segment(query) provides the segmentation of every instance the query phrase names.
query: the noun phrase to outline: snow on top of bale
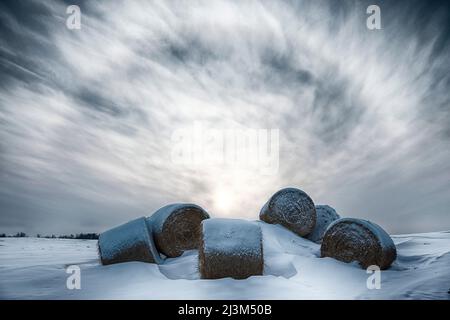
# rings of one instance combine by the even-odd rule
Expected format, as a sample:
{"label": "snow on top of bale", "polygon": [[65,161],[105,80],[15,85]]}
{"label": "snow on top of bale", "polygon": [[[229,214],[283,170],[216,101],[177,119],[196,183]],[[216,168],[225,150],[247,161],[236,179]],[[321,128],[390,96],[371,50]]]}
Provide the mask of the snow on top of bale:
{"label": "snow on top of bale", "polygon": [[145,217],[141,217],[106,231],[100,234],[98,242],[100,256],[103,263],[106,264],[130,261],[161,262],[161,259],[157,250],[154,244],[152,236],[147,224]]}
{"label": "snow on top of bale", "polygon": [[154,212],[151,216],[147,218],[153,230],[157,232],[162,232],[164,224],[169,216],[174,213],[182,209],[196,209],[200,211],[204,211],[204,209],[199,206],[195,204],[189,203],[173,203],[175,204],[170,204],[162,207]]}
{"label": "snow on top of bale", "polygon": [[257,223],[244,220],[215,218],[202,221],[202,239],[199,251],[199,270],[202,278],[207,279],[213,279],[231,277],[237,279],[244,279],[251,276],[263,274],[264,266],[262,240],[262,232],[260,227]]}
{"label": "snow on top of bale", "polygon": [[220,252],[230,254],[246,255],[255,253],[260,254],[261,248],[260,244],[262,236],[261,229],[256,223],[250,221],[235,219],[214,218],[202,221],[203,229],[204,251],[209,253],[214,252]]}

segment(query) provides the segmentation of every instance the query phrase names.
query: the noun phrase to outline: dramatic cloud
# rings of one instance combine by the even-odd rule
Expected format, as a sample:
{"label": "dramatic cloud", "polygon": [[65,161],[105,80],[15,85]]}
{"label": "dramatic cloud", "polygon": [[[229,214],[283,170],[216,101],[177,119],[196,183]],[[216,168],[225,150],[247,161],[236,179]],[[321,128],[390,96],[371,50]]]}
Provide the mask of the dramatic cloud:
{"label": "dramatic cloud", "polygon": [[[417,2],[381,1],[382,30],[369,30],[366,26],[366,8],[373,2],[331,1],[147,1],[76,2],[82,11],[81,30],[69,30],[66,25],[68,1],[14,1],[0,5],[0,225],[3,232],[19,231],[53,233],[100,231],[138,216],[145,215],[170,202],[189,201],[201,205],[213,215],[256,219],[260,208],[271,194],[283,186],[298,186],[310,194],[317,204],[331,204],[341,215],[371,219],[393,233],[450,229],[450,81],[449,10],[446,4]],[[180,165],[173,161],[174,131],[193,127],[198,123],[208,129],[279,129],[279,157],[277,174],[266,175],[256,168],[221,165]]]}

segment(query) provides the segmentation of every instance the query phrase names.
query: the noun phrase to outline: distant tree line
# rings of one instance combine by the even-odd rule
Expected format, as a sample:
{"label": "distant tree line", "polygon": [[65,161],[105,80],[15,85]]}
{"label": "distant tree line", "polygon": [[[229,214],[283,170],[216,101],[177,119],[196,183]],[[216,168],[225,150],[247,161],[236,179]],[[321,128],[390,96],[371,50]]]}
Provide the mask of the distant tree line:
{"label": "distant tree line", "polygon": [[99,235],[96,233],[79,233],[79,234],[72,235],[74,234],[67,235],[63,235],[58,237],[58,238],[63,239],[82,239],[93,240],[98,239]]}
{"label": "distant tree line", "polygon": [[26,233],[22,232],[19,232],[13,235],[8,235],[4,233],[2,233],[0,234],[0,238],[12,237],[16,238],[20,238],[27,237]]}
{"label": "distant tree line", "polygon": [[[100,234],[94,233],[78,233],[80,234],[61,235],[57,236],[53,234],[52,235],[48,235],[42,236],[41,234],[37,234],[36,236],[37,238],[58,239],[80,239],[93,240],[98,239],[99,235]],[[27,237],[29,236],[25,233],[23,232],[19,232],[13,235],[8,235],[4,233],[0,233],[0,238],[4,238],[8,237],[13,238],[22,238]]]}

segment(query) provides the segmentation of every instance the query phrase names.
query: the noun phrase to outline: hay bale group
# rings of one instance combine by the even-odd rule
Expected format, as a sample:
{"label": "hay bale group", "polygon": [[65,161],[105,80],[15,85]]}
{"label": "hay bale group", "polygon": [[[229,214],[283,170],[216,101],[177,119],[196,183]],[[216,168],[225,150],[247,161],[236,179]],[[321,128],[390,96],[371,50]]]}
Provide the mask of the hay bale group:
{"label": "hay bale group", "polygon": [[[243,279],[256,275],[262,275],[264,270],[263,238],[260,225],[254,222],[244,220],[211,218],[203,208],[194,204],[179,203],[168,205],[159,209],[149,217],[142,217],[102,233],[98,242],[100,259],[103,265],[132,261],[138,261],[161,264],[166,257],[177,258],[186,250],[199,249],[198,267],[202,279],[215,279],[229,277],[236,279]],[[388,268],[396,258],[396,248],[390,236],[379,226],[366,220],[350,218],[341,218],[334,209],[326,205],[315,205],[312,199],[302,190],[295,188],[284,188],[275,193],[262,207],[259,217],[265,223],[281,225],[298,235],[321,245],[321,257],[329,257],[345,262],[357,262],[364,268],[375,265],[382,269]]]}

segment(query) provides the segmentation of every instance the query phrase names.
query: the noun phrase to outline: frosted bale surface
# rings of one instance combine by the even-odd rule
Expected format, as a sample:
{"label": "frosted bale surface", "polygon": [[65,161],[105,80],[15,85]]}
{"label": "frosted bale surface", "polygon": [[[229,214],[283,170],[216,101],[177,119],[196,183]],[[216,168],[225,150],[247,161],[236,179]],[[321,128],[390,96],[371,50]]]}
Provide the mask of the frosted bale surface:
{"label": "frosted bale surface", "polygon": [[340,218],[339,214],[331,207],[327,205],[315,205],[317,217],[316,224],[314,230],[306,238],[316,243],[320,244],[327,228],[332,222]]}
{"label": "frosted bale surface", "polygon": [[153,263],[159,263],[161,260],[159,255],[156,249],[152,238],[151,231],[148,227],[145,217],[141,217],[104,232],[99,236],[98,245],[101,262],[105,265],[131,261],[139,261]]}
{"label": "frosted bale surface", "polygon": [[202,239],[199,254],[199,270],[202,278],[207,279],[213,279],[229,277],[237,279],[244,279],[254,275],[263,275],[263,259],[262,234],[260,227],[255,223],[243,220],[231,219],[209,219],[202,222]]}
{"label": "frosted bale surface", "polygon": [[294,188],[286,188],[278,191],[268,200],[261,210],[260,215],[261,220],[271,224],[279,224],[299,235],[303,237],[311,233],[314,229],[316,222],[316,211],[314,203],[310,197],[302,190]]}
{"label": "frosted bale surface", "polygon": [[362,219],[344,218],[336,221],[331,224],[326,231],[322,241],[321,252],[321,257],[331,257],[344,262],[350,262],[357,261],[364,268],[373,265],[380,267],[380,269],[387,269],[396,258],[397,254],[395,245],[390,237],[381,227],[374,223]]}
{"label": "frosted bale surface", "polygon": [[197,205],[186,203],[178,203],[165,206],[159,209],[151,216],[146,220],[151,227],[156,248],[167,257],[178,257],[185,251],[199,248],[201,234],[200,225],[203,220],[209,218],[209,214],[204,209]]}

